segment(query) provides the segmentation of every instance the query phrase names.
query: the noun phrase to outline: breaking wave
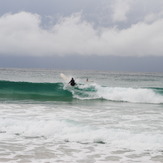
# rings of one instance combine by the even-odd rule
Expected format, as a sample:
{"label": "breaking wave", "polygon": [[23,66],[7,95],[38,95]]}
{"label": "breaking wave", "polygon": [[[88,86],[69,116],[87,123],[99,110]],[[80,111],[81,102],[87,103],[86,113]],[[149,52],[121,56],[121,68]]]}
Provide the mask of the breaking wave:
{"label": "breaking wave", "polygon": [[22,82],[4,81],[0,81],[0,100],[2,101],[13,100],[24,100],[45,101],[71,101],[76,99],[81,100],[106,100],[118,102],[120,101],[124,102],[139,103],[157,103],[155,104],[163,103],[163,88],[135,88],[113,87],[108,87],[99,85],[95,83],[89,84],[78,84],[77,86],[73,87],[69,85],[61,83],[42,83]]}

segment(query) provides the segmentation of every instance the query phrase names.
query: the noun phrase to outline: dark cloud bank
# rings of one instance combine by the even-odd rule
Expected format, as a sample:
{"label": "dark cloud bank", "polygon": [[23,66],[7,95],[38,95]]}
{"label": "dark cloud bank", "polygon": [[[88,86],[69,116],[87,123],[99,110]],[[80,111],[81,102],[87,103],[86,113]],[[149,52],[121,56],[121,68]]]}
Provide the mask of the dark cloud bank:
{"label": "dark cloud bank", "polygon": [[71,70],[75,69],[76,70],[87,70],[108,71],[114,71],[135,72],[163,72],[163,57],[129,57],[109,56],[101,56],[103,57],[97,56],[77,56],[73,55],[65,57],[58,57],[60,56],[52,57],[32,57],[24,56],[26,57],[14,56],[9,56],[1,55],[0,58],[0,63],[1,67],[6,68],[39,68],[56,69],[65,70],[63,69]]}

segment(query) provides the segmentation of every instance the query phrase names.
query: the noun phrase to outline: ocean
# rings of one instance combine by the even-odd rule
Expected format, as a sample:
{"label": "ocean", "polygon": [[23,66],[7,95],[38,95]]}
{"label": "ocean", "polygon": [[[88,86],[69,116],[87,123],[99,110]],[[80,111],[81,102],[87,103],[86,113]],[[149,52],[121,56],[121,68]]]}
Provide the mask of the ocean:
{"label": "ocean", "polygon": [[[57,162],[66,163],[154,163],[163,163],[163,73],[138,73],[116,72],[84,71],[73,71],[34,69],[0,69],[0,163],[53,163]],[[78,85],[71,87],[66,80],[63,80],[60,76],[61,72],[69,78],[73,77]],[[86,80],[88,77],[88,83]]]}

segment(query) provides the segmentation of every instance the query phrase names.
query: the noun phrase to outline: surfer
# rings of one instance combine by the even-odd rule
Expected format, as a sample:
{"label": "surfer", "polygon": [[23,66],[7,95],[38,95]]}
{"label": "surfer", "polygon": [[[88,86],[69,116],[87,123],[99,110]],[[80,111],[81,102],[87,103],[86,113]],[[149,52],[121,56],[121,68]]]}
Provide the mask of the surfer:
{"label": "surfer", "polygon": [[76,84],[74,79],[72,78],[70,82],[68,83],[72,86],[75,86]]}

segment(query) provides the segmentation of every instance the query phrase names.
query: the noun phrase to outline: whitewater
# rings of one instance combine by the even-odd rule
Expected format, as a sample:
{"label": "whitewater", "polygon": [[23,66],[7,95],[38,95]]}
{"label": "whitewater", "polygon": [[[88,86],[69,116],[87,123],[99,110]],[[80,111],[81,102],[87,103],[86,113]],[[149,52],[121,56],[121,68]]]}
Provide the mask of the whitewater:
{"label": "whitewater", "polygon": [[[3,163],[7,162],[12,163],[18,162],[33,163],[52,163],[56,162],[87,163],[113,162],[130,163],[134,162],[147,163],[163,162],[163,73],[134,73],[112,72],[82,71],[68,71],[54,70],[32,69],[0,69],[0,162]],[[77,83],[76,87],[71,87],[67,82],[60,77],[60,73],[66,74],[69,78],[74,77]],[[85,80],[88,78],[88,82]]]}

